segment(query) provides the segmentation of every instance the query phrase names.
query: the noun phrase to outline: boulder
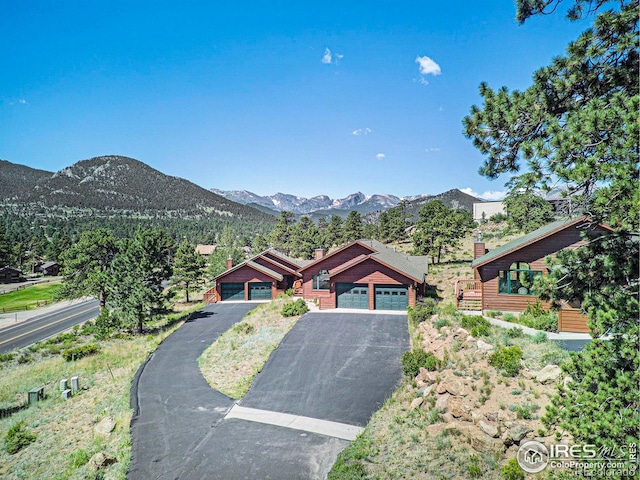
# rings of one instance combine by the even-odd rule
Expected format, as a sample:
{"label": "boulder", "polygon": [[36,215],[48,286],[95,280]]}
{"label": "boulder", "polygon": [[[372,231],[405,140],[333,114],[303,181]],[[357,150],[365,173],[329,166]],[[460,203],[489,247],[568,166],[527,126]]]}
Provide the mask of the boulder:
{"label": "boulder", "polygon": [[520,424],[513,424],[509,430],[510,436],[514,443],[518,443],[529,433],[530,429],[526,425]]}
{"label": "boulder", "polygon": [[447,392],[455,396],[465,396],[467,393],[464,388],[464,384],[461,380],[454,376],[449,376],[442,380],[436,389],[436,392],[441,394]]}
{"label": "boulder", "polygon": [[442,418],[443,422],[448,423],[454,422],[455,420],[455,419],[451,413],[444,413],[442,416]]}
{"label": "boulder", "polygon": [[502,434],[501,439],[502,441],[505,446],[508,447],[514,444],[514,442],[512,438],[511,437],[510,432],[511,431],[507,430]]}
{"label": "boulder", "polygon": [[424,402],[424,398],[422,397],[417,397],[412,401],[410,405],[410,409],[413,410],[419,407]]}
{"label": "boulder", "polygon": [[537,372],[535,376],[537,381],[542,384],[552,383],[558,380],[562,373],[562,369],[557,365],[547,365],[541,370]]}
{"label": "boulder", "polygon": [[471,415],[473,423],[476,424],[480,421],[482,420],[486,420],[486,417],[482,413],[473,411],[475,412],[471,412]]}
{"label": "boulder", "polygon": [[435,382],[439,372],[429,371],[422,367],[420,367],[419,373],[417,378],[418,378],[426,383],[431,383]]}
{"label": "boulder", "polygon": [[94,428],[94,432],[102,436],[109,436],[115,428],[116,424],[115,420],[111,416],[107,416],[100,421]]}
{"label": "boulder", "polygon": [[438,397],[435,404],[435,409],[441,412],[446,412],[448,408],[448,403],[451,396],[450,394],[446,393],[443,394],[438,396]]}
{"label": "boulder", "polygon": [[107,453],[99,452],[92,456],[89,461],[89,465],[92,470],[97,471],[105,468],[112,464],[117,462],[117,458]]}
{"label": "boulder", "polygon": [[494,347],[494,346],[486,342],[481,339],[478,339],[476,343],[477,351],[482,354],[486,355],[493,352],[495,348]]}
{"label": "boulder", "polygon": [[470,408],[464,404],[463,399],[459,397],[453,397],[449,400],[448,409],[453,417],[466,421],[471,421]]}
{"label": "boulder", "polygon": [[469,437],[471,446],[477,451],[481,452],[485,452],[489,453],[498,450],[503,450],[504,448],[503,444],[499,439],[495,439],[487,435],[482,432],[476,430],[475,432],[470,433]]}
{"label": "boulder", "polygon": [[427,397],[433,390],[434,388],[434,384],[433,386],[432,384],[425,387],[423,393],[423,397]]}
{"label": "boulder", "polygon": [[454,332],[453,337],[455,339],[457,339],[463,342],[466,341],[470,334],[467,330],[461,327]]}
{"label": "boulder", "polygon": [[484,420],[480,420],[477,424],[480,429],[481,430],[486,434],[493,438],[497,438],[501,435],[499,435],[499,430],[496,425],[493,424],[485,421]]}

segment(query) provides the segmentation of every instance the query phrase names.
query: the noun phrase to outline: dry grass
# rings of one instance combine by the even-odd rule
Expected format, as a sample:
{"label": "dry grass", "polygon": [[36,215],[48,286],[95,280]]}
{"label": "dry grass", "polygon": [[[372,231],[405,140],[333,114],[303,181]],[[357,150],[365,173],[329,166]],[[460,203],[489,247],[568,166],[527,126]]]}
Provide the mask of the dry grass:
{"label": "dry grass", "polygon": [[293,300],[289,297],[283,296],[269,303],[261,305],[247,314],[243,321],[221,335],[202,355],[198,361],[201,370],[208,383],[214,388],[233,398],[238,399],[243,397],[249,389],[254,378],[261,370],[271,353],[280,343],[286,334],[293,326],[299,317],[282,317],[280,313],[284,304]]}
{"label": "dry grass", "polygon": [[[105,479],[124,479],[130,460],[130,421],[129,394],[132,378],[139,366],[164,338],[182,324],[173,318],[168,328],[161,328],[165,321],[159,323],[158,334],[129,338],[114,339],[101,342],[101,353],[73,362],[65,362],[60,355],[38,357],[37,353],[33,355],[35,360],[27,364],[5,363],[0,380],[0,407],[19,406],[25,402],[27,391],[36,386],[44,386],[47,398],[33,406],[18,411],[8,418],[0,419],[0,439],[17,422],[23,421],[26,428],[37,436],[36,441],[12,456],[0,449],[0,477],[10,479],[96,479],[96,473],[89,468],[87,462],[95,453],[102,452],[115,456],[118,462],[103,471]],[[67,401],[63,400],[58,389],[59,379],[80,376],[80,392]],[[108,415],[116,421],[115,429],[109,436],[100,436],[94,432],[94,426]]]}

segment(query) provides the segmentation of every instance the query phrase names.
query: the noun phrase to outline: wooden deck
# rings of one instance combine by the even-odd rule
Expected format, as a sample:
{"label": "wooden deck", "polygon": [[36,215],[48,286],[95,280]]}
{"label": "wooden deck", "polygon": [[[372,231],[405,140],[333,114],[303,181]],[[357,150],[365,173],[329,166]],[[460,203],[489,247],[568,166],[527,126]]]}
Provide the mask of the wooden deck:
{"label": "wooden deck", "polygon": [[457,279],[455,285],[456,308],[460,310],[475,310],[482,311],[482,282],[479,280]]}

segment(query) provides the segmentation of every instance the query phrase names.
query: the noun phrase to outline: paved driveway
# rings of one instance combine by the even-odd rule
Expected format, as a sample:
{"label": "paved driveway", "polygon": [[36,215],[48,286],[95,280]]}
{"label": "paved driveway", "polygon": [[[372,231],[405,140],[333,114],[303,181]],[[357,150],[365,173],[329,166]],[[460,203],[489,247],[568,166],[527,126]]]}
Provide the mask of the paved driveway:
{"label": "paved driveway", "polygon": [[[406,316],[389,315],[312,313],[302,317],[273,354],[243,400],[236,407],[231,399],[210,389],[201,376],[195,360],[220,333],[237,321],[251,306],[219,304],[208,308],[204,315],[211,315],[186,324],[163,343],[143,369],[137,389],[141,410],[132,424],[132,459],[128,479],[305,479],[324,478],[341,450],[348,444],[346,437],[331,432],[364,426],[373,412],[379,408],[396,387],[401,375],[400,356],[409,346]],[[240,407],[257,415],[258,421],[251,421],[231,414]]]}

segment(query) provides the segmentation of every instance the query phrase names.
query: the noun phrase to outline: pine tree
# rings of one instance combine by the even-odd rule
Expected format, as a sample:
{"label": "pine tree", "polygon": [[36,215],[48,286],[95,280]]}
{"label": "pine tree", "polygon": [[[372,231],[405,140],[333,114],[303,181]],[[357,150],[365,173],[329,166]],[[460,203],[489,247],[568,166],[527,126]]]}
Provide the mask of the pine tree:
{"label": "pine tree", "polygon": [[174,259],[173,274],[171,278],[171,283],[184,289],[186,297],[186,302],[189,303],[189,292],[196,290],[204,283],[204,270],[206,262],[202,256],[196,252],[194,247],[185,239],[176,251]]}
{"label": "pine tree", "polygon": [[363,230],[362,219],[360,213],[354,210],[351,210],[344,224],[344,227],[342,233],[342,241],[348,243],[362,238],[363,234]]}

